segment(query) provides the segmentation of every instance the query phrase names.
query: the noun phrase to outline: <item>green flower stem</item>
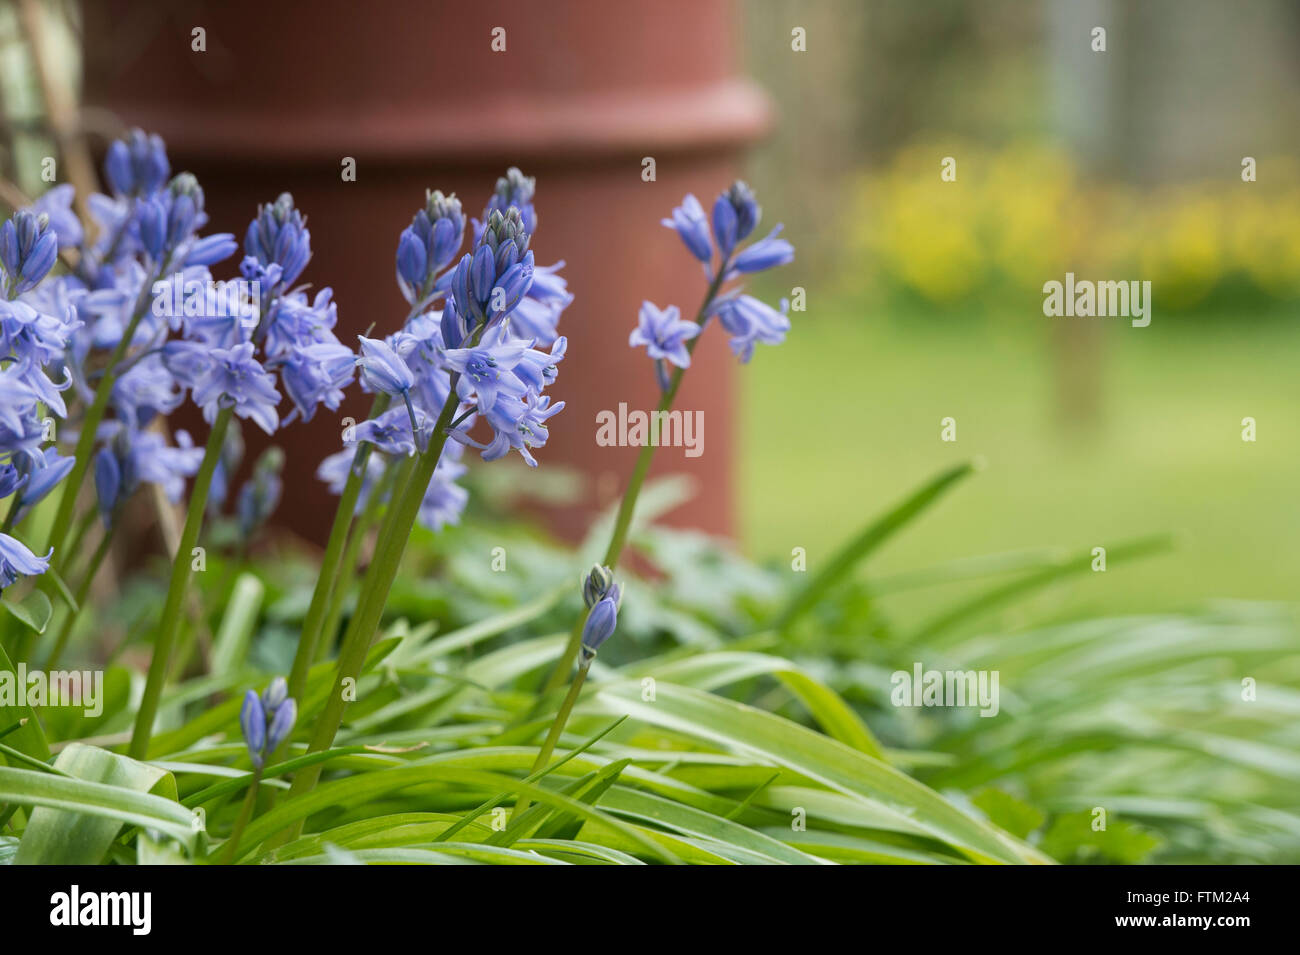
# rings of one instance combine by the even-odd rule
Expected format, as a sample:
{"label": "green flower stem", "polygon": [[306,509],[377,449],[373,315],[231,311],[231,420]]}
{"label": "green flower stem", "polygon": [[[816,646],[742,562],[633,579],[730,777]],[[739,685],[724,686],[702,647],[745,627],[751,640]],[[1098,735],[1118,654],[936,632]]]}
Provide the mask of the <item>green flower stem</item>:
{"label": "green flower stem", "polygon": [[[452,374],[449,394],[437,421],[428,448],[414,460],[414,466],[404,481],[399,477],[388,513],[382,526],[374,556],[363,579],[358,604],[343,639],[333,687],[315,727],[307,752],[311,753],[326,750],[332,745],[342,721],[345,708],[344,681],[357,679],[381,619],[389,594],[422,502],[448,437],[447,431],[459,403],[456,387],[459,376]],[[321,765],[312,765],[295,774],[289,793],[290,798],[311,791],[319,778]],[[301,831],[303,820],[299,820],[295,825],[283,831],[273,844],[277,845],[296,837]]]}
{"label": "green flower stem", "polygon": [[[344,550],[352,526],[356,504],[363,486],[367,465],[373,446],[366,442],[357,447],[347,481],[341,494],[317,581],[303,625],[288,681],[289,697],[301,699],[309,669],[313,662],[332,594],[338,583]],[[372,405],[369,417],[373,418],[385,411],[389,403],[388,395],[377,395]]]}
{"label": "green flower stem", "polygon": [[[627,540],[637,500],[651,465],[656,449],[655,444],[647,443],[641,449],[633,472],[620,503],[611,539],[602,563],[612,571],[616,568]],[[583,613],[575,623],[562,655],[539,693],[539,699],[557,690],[568,678],[580,648],[581,638],[587,615]],[[697,324],[703,326],[707,318],[707,312],[723,283],[728,264],[725,260],[718,269],[695,318]],[[657,410],[664,413],[671,410],[686,370],[679,367],[674,370],[667,390],[663,393]],[[697,335],[686,343],[687,351],[692,354],[702,335]]]}
{"label": "green flower stem", "polygon": [[[561,705],[531,769],[531,773],[535,774],[548,764],[574,707],[586,678],[590,665],[590,660],[583,659],[572,681],[568,692]],[[510,817],[511,821],[528,808],[529,800],[522,795],[515,805]]]}
{"label": "green flower stem", "polygon": [[339,583],[335,586],[321,632],[325,639],[318,640],[315,661],[319,662],[327,657],[333,641],[333,636],[337,634],[347,596],[350,591],[350,582],[354,579],[361,549],[370,531],[376,524],[388,492],[394,485],[399,470],[395,468],[388,468],[352,527],[342,559],[339,571]]}
{"label": "green flower stem", "polygon": [[[117,523],[115,519],[104,532],[99,543],[91,557],[82,580],[78,586],[75,596],[78,607],[84,605],[94,579],[111,546]],[[55,669],[67,644],[78,616],[69,611],[66,615],[56,641],[44,665],[47,671]]]}
{"label": "green flower stem", "polygon": [[138,326],[149,308],[153,285],[159,270],[153,270],[147,276],[135,305],[131,319],[105,367],[93,400],[82,421],[74,455],[74,464],[63,484],[62,494],[47,543],[55,552],[54,560],[61,566],[60,551],[75,514],[76,502],[81,486],[92,459],[99,426],[105,414],[117,376],[117,370],[128,350]]}
{"label": "green flower stem", "polygon": [[230,837],[223,848],[219,864],[226,865],[232,864],[237,857],[237,850],[245,829],[251,818],[256,804],[259,787],[262,776],[262,768],[257,768],[254,773],[252,782],[249,786],[237,821]]}
{"label": "green flower stem", "polygon": [[191,491],[186,520],[174,560],[171,579],[149,670],[129,749],[129,755],[137,759],[146,759],[151,734],[176,637],[182,623],[182,606],[193,574],[192,553],[197,543],[203,521],[211,482],[223,448],[225,437],[234,409],[227,407],[219,411],[208,438],[204,456]]}

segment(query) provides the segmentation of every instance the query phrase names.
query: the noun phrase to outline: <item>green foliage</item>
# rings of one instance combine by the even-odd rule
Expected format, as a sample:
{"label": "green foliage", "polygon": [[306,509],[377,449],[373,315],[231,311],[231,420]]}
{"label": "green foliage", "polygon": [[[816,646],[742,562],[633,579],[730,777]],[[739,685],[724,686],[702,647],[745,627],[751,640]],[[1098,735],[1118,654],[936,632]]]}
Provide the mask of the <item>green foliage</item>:
{"label": "green foliage", "polygon": [[[601,650],[550,765],[531,771],[560,694],[534,708],[536,689],[560,652],[579,604],[577,582],[588,557],[486,516],[414,542],[382,633],[368,654],[335,746],[304,756],[306,737],[334,682],[332,660],[312,667],[300,704],[299,728],[286,756],[264,770],[254,813],[239,842],[238,862],[302,864],[980,864],[1194,861],[1295,861],[1300,858],[1300,824],[1290,799],[1300,767],[1293,727],[1300,708],[1294,618],[1289,608],[1236,604],[1183,615],[1054,621],[1011,631],[984,627],[988,602],[1015,603],[1087,567],[1087,554],[991,558],[972,569],[999,579],[916,620],[897,620],[881,610],[866,559],[969,469],[946,472],[860,532],[809,582],[787,569],[753,567],[699,534],[668,531],[645,522],[682,492],[679,486],[650,485],[633,543],[661,574],[655,581],[630,579],[618,636]],[[0,742],[19,756],[0,769],[0,861],[189,863],[216,860],[228,841],[253,776],[237,722],[241,691],[265,686],[306,606],[313,580],[305,565],[282,555],[236,574],[202,574],[206,605],[224,610],[205,625],[215,635],[214,665],[168,686],[144,762],[114,752],[131,728],[130,679],[122,667],[110,668],[103,714],[93,720],[49,709],[40,714],[59,754],[53,762],[14,708],[4,710]],[[962,707],[904,708],[890,704],[890,674],[919,662],[933,669],[998,670],[1002,707],[992,719]],[[934,587],[973,570],[965,563],[916,571],[908,586]],[[321,782],[304,796],[284,798],[291,778],[309,765],[322,768]],[[139,592],[130,590],[104,619],[130,621]],[[483,570],[496,545],[509,554],[506,573]],[[1259,679],[1258,700],[1243,699],[1242,678]],[[1136,542],[1127,558],[1154,557],[1150,542]],[[298,823],[302,834],[284,841],[278,835]],[[1106,828],[1094,828],[1097,807],[1106,810]]]}

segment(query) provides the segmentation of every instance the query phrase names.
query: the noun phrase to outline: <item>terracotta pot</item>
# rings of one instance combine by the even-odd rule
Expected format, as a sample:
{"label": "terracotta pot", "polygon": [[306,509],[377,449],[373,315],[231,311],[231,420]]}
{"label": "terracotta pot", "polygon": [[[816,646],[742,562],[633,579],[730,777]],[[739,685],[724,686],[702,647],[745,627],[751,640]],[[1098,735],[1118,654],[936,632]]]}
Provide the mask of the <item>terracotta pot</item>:
{"label": "terracotta pot", "polygon": [[[242,234],[257,205],[288,189],[309,218],[315,256],[302,279],[334,287],[344,341],[373,325],[376,334],[394,330],[406,311],[393,279],[397,238],[431,187],[457,191],[475,216],[497,177],[512,163],[538,178],[538,263],[567,259],[566,275],[576,298],[560,324],[571,345],[553,394],[567,403],[540,455],[542,466],[573,465],[589,478],[582,508],[551,516],[561,533],[580,533],[594,510],[619,494],[638,449],[597,446],[595,420],[601,409],[652,408],[658,396],[650,361],[626,345],[642,298],[694,313],[705,285],[699,270],[660,221],[687,190],[707,201],[734,177],[737,154],[767,124],[767,100],[735,75],[735,12],[727,0],[663,0],[649,5],[573,2],[444,4],[404,0],[361,7],[351,0],[270,3],[239,0],[175,9],[168,2],[88,2],[85,12],[85,101],[166,138],[174,169],[191,169],[205,186],[213,230]],[[686,472],[698,480],[699,496],[672,516],[675,521],[725,535],[732,528],[733,360],[716,332],[701,344],[678,406],[704,412],[704,454],[688,459],[677,447],[660,450],[655,473]],[[357,394],[337,416],[326,412],[277,434],[290,461],[279,521],[318,541],[326,534],[335,503],[313,474],[320,459],[340,446],[340,417],[363,415],[369,399]],[[656,159],[657,182],[642,181],[642,157]],[[191,50],[193,28],[206,30],[206,53]],[[506,52],[492,50],[494,27],[505,27]],[[356,161],[356,182],[342,181],[343,158]]]}

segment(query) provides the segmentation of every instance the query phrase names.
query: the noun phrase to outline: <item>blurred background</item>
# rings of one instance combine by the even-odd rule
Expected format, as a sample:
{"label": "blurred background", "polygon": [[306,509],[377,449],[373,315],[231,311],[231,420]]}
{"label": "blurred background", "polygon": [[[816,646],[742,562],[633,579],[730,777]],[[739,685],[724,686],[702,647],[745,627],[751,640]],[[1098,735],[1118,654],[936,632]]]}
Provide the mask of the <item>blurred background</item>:
{"label": "blurred background", "polygon": [[[757,188],[769,221],[785,220],[799,260],[758,290],[771,300],[803,287],[808,303],[783,347],[762,349],[742,374],[713,334],[682,400],[709,421],[705,456],[660,455],[660,473],[687,471],[697,494],[669,520],[733,538],[746,555],[784,565],[798,546],[815,562],[855,526],[949,463],[980,456],[985,472],[874,560],[873,575],[906,611],[911,571],[951,562],[948,588],[961,592],[963,559],[1003,554],[1009,567],[1055,546],[1078,552],[1168,530],[1177,537],[1171,554],[1049,590],[1015,614],[1184,607],[1211,597],[1292,599],[1300,553],[1297,297],[1300,293],[1300,167],[1295,160],[1300,82],[1300,9],[1290,1],[984,0],[670,3],[633,14],[576,4],[384,5],[361,19],[350,5],[259,4],[0,2],[0,174],[31,194],[41,192],[40,159],[78,137],[93,158],[126,125],[140,124],[168,138],[175,168],[194,168],[207,187],[216,228],[241,233],[256,204],[291,186],[313,220],[313,281],[335,285],[346,328],[384,327],[400,303],[389,279],[393,245],[426,184],[461,190],[471,210],[508,161],[539,175],[543,259],[566,258],[575,303],[564,319],[572,344],[558,391],[570,406],[544,457],[552,527],[571,537],[618,494],[634,451],[594,448],[593,411],[654,400],[649,366],[623,344],[642,297],[693,309],[700,278],[657,220],[690,188],[707,197],[738,170]],[[1151,281],[1153,322],[1043,317],[1042,284],[1072,271],[1080,278]],[[337,421],[314,422],[283,520],[307,538],[319,533],[328,500],[310,472],[336,439]],[[508,52],[491,61],[487,33],[498,20],[510,28]],[[358,182],[339,183],[339,154],[358,156]],[[658,157],[658,181],[640,180],[642,156]],[[206,24],[206,51],[191,50],[191,28]],[[957,442],[940,441],[941,419],[956,419]],[[1258,441],[1242,441],[1242,418],[1256,419]],[[943,158],[956,159],[956,182],[940,181]],[[1242,182],[1242,158],[1255,159],[1257,182]],[[1104,53],[1092,50],[1096,26],[1106,29]],[[32,61],[33,28],[46,63]]]}
{"label": "blurred background", "polygon": [[[788,221],[801,257],[782,281],[808,288],[808,307],[784,346],[760,353],[742,376],[743,539],[752,554],[788,560],[793,545],[821,554],[842,538],[841,521],[895,499],[946,462],[982,454],[988,469],[878,557],[876,577],[976,555],[1058,544],[1077,552],[1162,530],[1177,534],[1173,553],[1049,591],[1022,612],[1150,610],[1197,604],[1208,597],[1295,598],[1300,564],[1300,322],[1300,167],[1296,163],[1300,93],[1300,4],[1279,0],[1220,4],[1212,0],[808,3],[762,0],[745,6],[749,70],[776,100],[780,120],[749,166],[767,207]],[[1042,284],[1071,271],[1080,279],[1150,280],[1154,304],[1151,326],[1133,329],[1125,319],[1044,318]],[[808,53],[790,53],[790,30],[806,28]],[[940,442],[940,420],[957,419],[957,443]],[[940,181],[942,158],[956,158],[957,181]],[[1243,156],[1256,159],[1257,182],[1242,182]],[[1243,417],[1259,425],[1256,443],[1242,441]],[[1106,52],[1092,51],[1092,29],[1106,28]]]}

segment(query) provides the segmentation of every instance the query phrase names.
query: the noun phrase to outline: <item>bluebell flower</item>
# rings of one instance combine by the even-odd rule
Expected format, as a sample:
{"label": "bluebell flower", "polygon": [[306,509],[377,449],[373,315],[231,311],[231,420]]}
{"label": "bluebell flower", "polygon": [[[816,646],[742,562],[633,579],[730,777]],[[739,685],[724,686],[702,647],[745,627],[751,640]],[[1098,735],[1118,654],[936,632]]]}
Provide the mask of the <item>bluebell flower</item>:
{"label": "bluebell flower", "polygon": [[466,400],[472,391],[480,412],[487,414],[496,403],[499,392],[520,399],[529,389],[514,371],[532,345],[531,341],[505,339],[501,326],[493,326],[483,335],[480,343],[472,348],[447,350],[443,355],[446,367],[460,374],[461,397]]}
{"label": "bluebell flower", "polygon": [[361,345],[361,355],[355,358],[355,364],[361,368],[361,381],[369,391],[383,393],[394,397],[408,394],[415,384],[415,379],[410,369],[388,342],[358,335]]}
{"label": "bluebell flower", "polygon": [[48,570],[50,557],[53,553],[53,549],[44,557],[39,557],[18,540],[4,533],[0,533],[0,591],[8,587],[21,577],[41,575]]}
{"label": "bluebell flower", "polygon": [[638,327],[632,331],[629,337],[629,346],[634,347],[644,345],[650,357],[657,360],[666,360],[681,368],[690,367],[690,352],[686,345],[687,341],[696,337],[701,329],[697,323],[681,319],[679,308],[671,305],[662,310],[646,300],[642,305],[638,317]]}
{"label": "bluebell flower", "polygon": [[279,419],[276,408],[280,400],[273,377],[263,369],[254,356],[254,346],[247,342],[228,349],[211,349],[207,353],[209,359],[206,370],[195,381],[192,392],[194,401],[202,408],[205,419],[210,423],[214,422],[221,407],[233,407],[236,415],[254,422],[268,434],[275,432]]}
{"label": "bluebell flower", "polygon": [[[415,382],[411,396],[416,405],[435,415],[445,402],[450,392],[449,372],[443,367],[442,357],[445,350],[441,319],[446,313],[445,309],[442,317],[434,313],[423,313],[412,318],[403,330],[392,337],[393,348],[412,372]],[[448,302],[446,307],[454,312],[454,307]]]}
{"label": "bluebell flower", "polygon": [[327,287],[322,289],[311,299],[303,292],[284,293],[276,297],[274,309],[263,326],[262,346],[269,357],[281,357],[307,345],[324,342],[336,343],[337,339],[332,331],[337,322],[337,307],[333,300],[333,290]]}
{"label": "bluebell flower", "polygon": [[764,238],[752,244],[737,254],[732,261],[728,276],[734,276],[741,273],[752,273],[762,271],[791,262],[794,257],[794,248],[787,240],[777,238],[783,227],[779,224]]}
{"label": "bluebell flower", "polygon": [[688,193],[684,198],[681,205],[673,210],[671,218],[662,219],[662,224],[675,230],[692,255],[707,265],[712,260],[713,250],[709,230],[709,222],[699,201],[693,194]]}
{"label": "bluebell flower", "polygon": [[756,342],[773,345],[782,343],[790,327],[790,323],[787,317],[788,301],[782,299],[780,312],[750,295],[743,294],[724,297],[711,305],[709,314],[717,316],[720,323],[732,337],[729,343],[733,351],[746,364],[751,358]]}
{"label": "bluebell flower", "polygon": [[353,380],[357,358],[352,351],[340,343],[335,341],[318,343],[301,347],[279,362],[280,379],[286,393],[296,407],[285,421],[286,425],[298,415],[304,420],[311,420],[317,407],[322,404],[331,410],[338,410],[344,398],[343,388]]}
{"label": "bluebell flower", "polygon": [[114,383],[110,399],[118,418],[137,428],[145,427],[157,416],[171,414],[184,400],[184,391],[158,354],[144,356],[124,370]]}
{"label": "bluebell flower", "polygon": [[531,391],[539,393],[556,380],[558,376],[558,365],[563,359],[567,351],[567,338],[559,337],[553,343],[549,352],[544,352],[530,347],[526,349],[513,370],[514,375]]}
{"label": "bluebell flower", "polygon": [[4,272],[4,287],[7,298],[13,299],[35,287],[49,272],[58,256],[58,237],[49,227],[49,216],[23,210],[16,213],[0,227],[0,265]]}
{"label": "bluebell flower", "polygon": [[245,261],[242,267],[246,278],[262,280],[267,289],[280,285],[291,286],[306,266],[311,256],[310,234],[306,227],[306,220],[295,207],[292,196],[287,192],[281,194],[274,203],[259,206],[258,216],[249,225],[245,238]]}
{"label": "bluebell flower", "polygon": [[38,401],[38,397],[30,384],[15,365],[0,366],[0,427],[6,428],[13,434],[25,434],[26,426],[25,419],[29,418]]}
{"label": "bluebell flower", "polygon": [[501,392],[494,407],[486,415],[494,428],[494,439],[486,446],[474,441],[461,431],[452,432],[452,437],[461,442],[482,449],[481,458],[488,462],[502,457],[515,449],[530,467],[537,467],[538,463],[529,450],[544,446],[549,436],[545,421],[564,408],[564,401],[551,405],[549,396],[540,396],[529,393],[522,402]]}
{"label": "bluebell flower", "polygon": [[621,602],[621,591],[618,584],[612,584],[605,595],[590,610],[584,623],[581,641],[583,661],[588,664],[595,656],[600,646],[612,636],[617,626],[618,609]]}
{"label": "bluebell flower", "polygon": [[[0,353],[40,367],[62,362],[75,333],[83,324],[77,316],[77,310],[69,296],[65,284],[57,281],[47,281],[26,296],[32,301],[0,301]],[[65,290],[63,294],[57,292],[61,288]]]}
{"label": "bluebell flower", "polygon": [[46,437],[44,426],[38,417],[30,412],[30,406],[20,413],[9,402],[7,388],[8,376],[0,374],[0,454],[8,454],[11,460],[21,462],[25,459],[34,467],[39,467],[43,462],[43,453],[41,446]]}
{"label": "bluebell flower", "polygon": [[54,447],[46,447],[42,453],[43,460],[40,466],[30,468],[26,474],[26,479],[18,495],[15,520],[21,520],[63,480],[72,469],[75,463],[75,457],[61,456]]}
{"label": "bluebell flower", "polygon": [[156,135],[147,135],[139,129],[133,129],[125,137],[110,144],[106,155],[104,167],[105,177],[112,191],[119,196],[131,196],[148,195],[159,189],[167,180],[170,173],[170,167],[163,141]]}
{"label": "bluebell flower", "polygon": [[413,432],[410,413],[406,407],[395,407],[374,418],[358,423],[353,429],[354,442],[368,442],[387,455],[413,455],[421,447],[425,445],[432,430],[432,422],[422,412],[416,411],[419,434]]}

